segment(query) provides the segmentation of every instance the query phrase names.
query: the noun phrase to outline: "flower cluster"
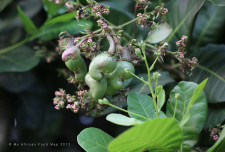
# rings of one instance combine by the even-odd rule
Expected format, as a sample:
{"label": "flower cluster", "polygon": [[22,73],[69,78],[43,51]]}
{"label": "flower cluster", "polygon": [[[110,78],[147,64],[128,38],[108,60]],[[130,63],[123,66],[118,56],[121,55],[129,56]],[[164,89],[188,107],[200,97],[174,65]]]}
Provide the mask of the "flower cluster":
{"label": "flower cluster", "polygon": [[182,36],[181,40],[177,41],[176,44],[178,49],[178,53],[177,57],[178,59],[181,63],[180,69],[183,71],[189,71],[193,70],[197,65],[198,67],[198,59],[195,57],[192,58],[192,60],[185,58],[185,50],[188,37],[186,36]]}
{"label": "flower cluster", "polygon": [[165,7],[165,3],[161,3],[161,6],[156,6],[154,11],[156,11],[154,13],[156,18],[157,18],[161,15],[163,15],[164,18],[167,14],[168,13],[168,9],[166,8]]}
{"label": "flower cluster", "polygon": [[217,141],[219,138],[221,132],[224,126],[219,125],[215,127],[209,129],[210,133],[210,137],[215,141]]}
{"label": "flower cluster", "polygon": [[136,0],[136,8],[141,10],[147,8],[149,4],[150,5],[152,3],[147,0]]}
{"label": "flower cluster", "polygon": [[85,102],[84,104],[84,100],[83,98],[87,96],[87,90],[81,91],[78,92],[78,96],[77,97],[73,95],[73,96],[69,94],[66,93],[65,90],[61,89],[58,90],[60,91],[55,91],[55,98],[53,100],[53,104],[55,105],[55,109],[59,110],[64,108],[69,109],[75,113],[77,113],[78,112],[80,108],[85,109],[86,107]]}
{"label": "flower cluster", "polygon": [[108,23],[103,19],[99,19],[98,21],[97,19],[98,26],[99,26],[104,29],[107,29],[108,25]]}
{"label": "flower cluster", "polygon": [[164,61],[163,57],[166,56],[167,52],[168,43],[166,42],[162,43],[158,43],[160,44],[158,45],[156,51],[153,53],[158,56],[159,56],[159,60]]}

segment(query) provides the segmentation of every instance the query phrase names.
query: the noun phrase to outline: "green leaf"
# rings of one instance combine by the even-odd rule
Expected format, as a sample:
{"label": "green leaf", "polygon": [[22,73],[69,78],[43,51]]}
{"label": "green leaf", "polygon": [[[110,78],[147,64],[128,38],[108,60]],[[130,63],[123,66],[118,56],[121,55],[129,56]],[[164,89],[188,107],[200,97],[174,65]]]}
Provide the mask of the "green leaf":
{"label": "green leaf", "polygon": [[[150,92],[149,86],[141,82],[141,81],[134,77],[130,78],[132,79],[126,80],[125,80],[124,84],[124,88],[129,88],[129,93],[132,92],[137,92],[143,94],[149,94]],[[174,82],[173,78],[172,78],[168,72],[164,71],[160,71],[158,72],[162,75],[161,76],[158,81],[159,83],[157,84],[163,86],[169,83]],[[140,77],[143,77],[145,81],[148,81],[148,74],[144,73],[142,74],[136,74]],[[155,90],[155,83],[154,81],[152,82],[153,90]]]}
{"label": "green leaf", "polygon": [[37,28],[29,17],[23,12],[19,6],[18,5],[17,9],[20,17],[24,25],[26,32],[31,35],[34,35],[38,33],[38,29]]}
{"label": "green leaf", "polygon": [[198,58],[200,66],[194,70],[192,75],[189,80],[199,83],[208,77],[209,78],[205,91],[208,101],[208,102],[213,103],[224,102],[225,100],[225,93],[224,95],[225,87],[225,79],[224,81],[225,75],[225,45],[218,45],[210,44],[206,46],[201,48],[200,48],[191,55],[194,56]]}
{"label": "green leaf", "polygon": [[225,150],[225,127],[224,127],[217,142],[206,152],[221,152]]}
{"label": "green leaf", "polygon": [[[128,107],[128,111],[131,112],[141,115],[147,118],[152,119],[156,117],[154,106],[153,99],[149,96],[144,94],[134,93],[130,93],[127,98]],[[139,117],[130,113],[129,112],[130,117],[135,118],[142,121],[146,121],[146,119]]]}
{"label": "green leaf", "polygon": [[47,0],[43,0],[44,8],[48,15],[48,18],[51,18],[55,16],[66,12],[66,9],[63,4],[56,4],[52,1]]}
{"label": "green leaf", "polygon": [[208,114],[206,122],[204,127],[207,128],[213,127],[217,126],[217,125],[222,123],[225,119],[225,105],[223,104],[210,104],[208,107]]}
{"label": "green leaf", "polygon": [[169,1],[168,4],[167,9],[168,7],[168,12],[167,19],[170,26],[173,30],[173,31],[170,35],[167,40],[168,42],[174,38],[176,40],[180,39],[183,35],[188,35],[189,33],[190,28],[191,28],[194,17],[199,10],[202,6],[204,4],[205,0],[172,0],[174,1]]}
{"label": "green leaf", "polygon": [[208,43],[221,43],[224,35],[223,33],[225,32],[224,28],[225,24],[225,17],[224,15],[225,11],[225,7],[220,7],[213,5],[208,2],[203,6],[199,12],[197,17],[196,20],[193,33],[194,42],[196,42],[195,46],[196,48],[201,45],[204,45]]}
{"label": "green leaf", "polygon": [[145,122],[145,123],[135,126],[128,130],[123,133],[116,138],[109,144],[108,148],[110,152],[143,152],[146,150],[153,152],[174,152],[178,150],[182,140],[182,131],[175,120],[174,119],[164,118],[160,118],[158,119],[150,120]]}
{"label": "green leaf", "polygon": [[62,23],[70,21],[75,18],[75,13],[74,12],[70,12],[65,14],[64,14],[56,17],[50,20],[46,21],[42,27],[40,29],[46,28],[50,26],[55,24]]}
{"label": "green leaf", "polygon": [[35,57],[35,53],[33,50],[26,46],[22,46],[20,47],[10,51],[3,54],[0,54],[0,72],[22,72],[27,71],[34,67],[38,64],[40,59],[36,56]]}
{"label": "green leaf", "polygon": [[172,30],[168,24],[167,23],[164,23],[160,24],[152,30],[146,40],[146,42],[153,44],[159,43],[159,42],[164,40],[169,36],[172,31]]}
{"label": "green leaf", "polygon": [[121,114],[112,113],[108,115],[107,114],[106,120],[107,120],[118,125],[126,126],[130,126],[143,123],[143,122],[134,118],[131,118]]}
{"label": "green leaf", "polygon": [[92,27],[92,22],[83,20],[76,21],[75,19],[66,22],[62,22],[52,25],[43,27],[41,30],[41,32],[36,36],[44,40],[50,40],[56,38],[58,38],[59,33],[63,31],[68,31],[71,35],[75,35],[79,33],[79,32],[84,30],[84,28],[83,26],[87,24],[88,25],[91,27]]}
{"label": "green leaf", "polygon": [[111,140],[113,140],[113,137],[112,137],[103,131],[99,129],[90,127],[92,128],[90,128],[84,129],[84,130],[80,132],[80,133],[77,137],[78,144],[86,151],[89,152],[109,152],[107,148],[108,145]]}
{"label": "green leaf", "polygon": [[188,112],[190,110],[192,106],[198,98],[203,91],[203,90],[205,87],[208,80],[208,78],[206,79],[200,84],[195,88],[194,92],[190,101],[188,105]]}
{"label": "green leaf", "polygon": [[225,1],[223,0],[208,0],[211,1],[214,5],[221,6],[225,6]]}
{"label": "green leaf", "polygon": [[[181,94],[177,100],[177,107],[175,115],[175,119],[179,122],[181,122],[181,121],[185,114],[186,114],[185,118],[181,124],[186,124],[183,127],[183,148],[187,151],[189,151],[191,147],[195,145],[197,143],[199,134],[203,128],[206,119],[207,113],[207,101],[204,92],[201,93],[201,94],[194,103],[191,108],[189,112],[190,112],[190,118],[186,112],[188,110],[188,106],[191,100],[196,87],[199,85],[195,84],[197,83],[181,81],[171,92],[167,104],[166,113],[167,117],[173,117],[176,102],[175,95],[177,93]],[[185,122],[189,117],[189,120],[185,123]]]}
{"label": "green leaf", "polygon": [[[158,111],[161,111],[161,109],[163,106],[165,102],[165,91],[161,85],[159,90],[161,90],[159,92],[157,91],[157,105]],[[156,88],[158,89],[160,87]]]}

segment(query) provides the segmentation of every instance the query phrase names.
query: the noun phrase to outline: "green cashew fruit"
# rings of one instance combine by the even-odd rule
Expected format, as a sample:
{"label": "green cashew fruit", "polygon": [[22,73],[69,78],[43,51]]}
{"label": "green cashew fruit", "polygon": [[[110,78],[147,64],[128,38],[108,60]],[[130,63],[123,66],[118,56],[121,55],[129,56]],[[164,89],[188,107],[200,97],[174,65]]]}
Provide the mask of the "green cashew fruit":
{"label": "green cashew fruit", "polygon": [[95,100],[101,99],[105,94],[107,89],[107,78],[105,76],[100,80],[96,80],[91,77],[89,73],[87,73],[85,77],[85,81],[87,85],[88,85],[90,89],[90,93],[91,97]]}
{"label": "green cashew fruit", "polygon": [[87,69],[86,64],[82,57],[80,56],[79,56],[75,59],[71,59],[65,62],[65,63],[68,68],[69,69],[74,72],[75,76],[75,78],[77,81],[84,80],[85,76],[87,72]]}
{"label": "green cashew fruit", "polygon": [[109,73],[108,74],[112,72],[116,69],[117,63],[116,59],[115,58],[110,56],[107,52],[103,52],[105,53],[102,53],[98,55],[94,58],[90,64],[89,68],[89,72],[91,77],[96,80],[101,80],[103,77],[105,73]]}
{"label": "green cashew fruit", "polygon": [[130,63],[126,61],[120,61],[117,63],[117,67],[116,70],[112,73],[110,73],[108,77],[109,79],[108,78],[109,83],[114,89],[118,90],[123,88],[124,84],[123,80],[129,79],[133,76],[125,70],[128,69],[130,72],[135,73],[135,71],[134,66]]}
{"label": "green cashew fruit", "polygon": [[106,95],[111,96],[115,94],[116,94],[117,90],[112,87],[109,82],[109,79],[107,85]]}

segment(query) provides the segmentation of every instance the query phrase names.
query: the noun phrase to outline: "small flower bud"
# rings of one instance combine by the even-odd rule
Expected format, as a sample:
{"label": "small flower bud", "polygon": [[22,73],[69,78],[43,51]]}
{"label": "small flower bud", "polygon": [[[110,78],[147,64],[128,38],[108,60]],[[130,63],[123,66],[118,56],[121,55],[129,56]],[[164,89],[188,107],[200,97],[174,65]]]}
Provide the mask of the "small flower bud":
{"label": "small flower bud", "polygon": [[135,49],[135,54],[140,57],[142,57],[142,54],[140,49],[138,48]]}
{"label": "small flower bud", "polygon": [[153,73],[153,78],[155,81],[159,79],[161,75],[160,73],[156,72]]}
{"label": "small flower bud", "polygon": [[180,93],[175,93],[175,97],[176,101],[180,96]]}
{"label": "small flower bud", "polygon": [[100,105],[107,104],[105,105],[109,104],[109,102],[106,98],[102,99],[99,99],[98,101]]}

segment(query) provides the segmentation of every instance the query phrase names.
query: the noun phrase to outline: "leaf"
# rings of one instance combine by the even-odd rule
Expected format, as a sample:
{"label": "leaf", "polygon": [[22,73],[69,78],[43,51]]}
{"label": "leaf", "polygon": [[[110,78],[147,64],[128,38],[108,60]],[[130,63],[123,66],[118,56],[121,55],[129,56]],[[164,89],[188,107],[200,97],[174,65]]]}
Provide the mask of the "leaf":
{"label": "leaf", "polygon": [[[204,92],[201,93],[201,94],[194,103],[191,108],[189,112],[190,112],[190,117],[186,124],[183,119],[183,124],[185,124],[183,127],[183,144],[182,142],[183,147],[186,151],[190,151],[188,150],[197,143],[199,134],[203,128],[206,119],[207,113],[207,101]],[[188,113],[186,113],[188,106],[190,102],[195,89],[198,85],[195,83],[182,81],[171,91],[168,102],[167,103],[166,113],[167,117],[173,117],[176,102],[175,95],[177,93],[181,94],[180,95],[177,101],[177,107],[175,115],[175,119],[179,122],[181,122],[181,121],[185,114],[186,114],[185,119],[187,120],[189,116],[188,117]]]}
{"label": "leaf", "polygon": [[121,114],[111,113],[112,114],[107,115],[106,120],[107,120],[118,125],[126,126],[130,126],[143,123],[143,122],[138,120],[134,118],[131,118]]}
{"label": "leaf", "polygon": [[207,152],[220,152],[224,151],[225,147],[225,128],[223,128],[223,129],[218,140]]}
{"label": "leaf", "polygon": [[158,93],[157,98],[157,105],[158,111],[161,111],[161,109],[163,106],[165,102],[165,91],[162,86],[159,87],[161,88],[159,93],[157,90]]}
{"label": "leaf", "polygon": [[18,5],[17,9],[20,17],[24,25],[26,32],[31,35],[34,35],[38,33],[38,29],[37,28],[29,17],[23,12],[19,6]]}
{"label": "leaf", "polygon": [[10,51],[3,54],[0,54],[0,72],[22,72],[27,71],[34,67],[38,64],[40,59],[36,56],[35,57],[35,53],[33,50],[26,46],[22,46],[20,47]]}
{"label": "leaf", "polygon": [[46,21],[42,27],[40,29],[46,28],[52,25],[59,23],[67,22],[70,21],[75,18],[75,13],[74,12],[70,12],[65,14],[64,14],[56,17],[50,20]]}
{"label": "leaf", "polygon": [[92,23],[90,21],[80,20],[79,21],[79,22],[74,19],[66,22],[60,22],[60,23],[48,26],[46,26],[40,30],[42,31],[36,36],[42,39],[46,41],[46,40],[50,40],[56,38],[58,38],[59,33],[63,31],[68,31],[71,35],[75,35],[79,33],[79,32],[84,30],[84,28],[83,26],[87,24],[91,27],[92,27]]}
{"label": "leaf", "polygon": [[205,87],[208,80],[208,78],[206,79],[200,84],[195,88],[194,92],[190,101],[188,105],[188,112],[190,110],[192,106],[198,98],[203,91],[203,90]]}
{"label": "leaf", "polygon": [[225,75],[225,45],[218,45],[210,44],[206,46],[201,48],[200,48],[191,55],[197,57],[199,61],[200,66],[194,70],[192,75],[190,78],[190,80],[195,82],[198,83],[202,81],[206,78],[208,77],[209,78],[205,91],[207,98],[208,102],[213,103],[224,102],[225,100],[225,93],[224,95],[225,87],[225,79],[224,81]]}
{"label": "leaf", "polygon": [[[147,118],[152,119],[156,117],[155,112],[153,100],[150,96],[144,94],[134,93],[130,93],[127,98],[128,107],[128,111],[131,112],[141,115]],[[139,117],[130,113],[129,112],[130,117],[135,118],[142,121],[146,121],[146,119]]]}
{"label": "leaf", "polygon": [[153,44],[159,43],[159,42],[164,40],[169,36],[172,31],[172,30],[168,24],[167,23],[164,23],[160,24],[152,30],[146,40],[146,42]]}
{"label": "leaf", "polygon": [[111,140],[113,140],[113,137],[112,137],[103,131],[99,129],[91,127],[91,128],[84,129],[84,130],[80,132],[81,133],[77,136],[77,140],[79,144],[85,151],[90,152],[109,152],[107,148],[108,145]]}
{"label": "leaf", "polygon": [[225,21],[225,17],[224,15],[225,11],[225,7],[220,7],[213,5],[208,2],[203,6],[199,12],[197,17],[195,23],[193,34],[193,38],[195,43],[195,48],[196,48],[201,45],[205,45],[208,43],[218,43],[222,42],[223,37],[225,30],[224,31]]}
{"label": "leaf", "polygon": [[217,126],[217,125],[222,123],[225,119],[225,105],[223,104],[210,104],[208,107],[208,114],[206,122],[204,128],[208,128]]}
{"label": "leaf", "polygon": [[221,6],[225,6],[225,1],[223,0],[208,0],[211,1],[214,5]]}
{"label": "leaf", "polygon": [[175,120],[174,119],[164,118],[160,118],[158,119],[150,120],[140,125],[135,126],[128,130],[123,133],[116,138],[109,144],[108,148],[110,152],[143,152],[146,150],[153,152],[174,152],[178,150],[182,140],[182,131]]}
{"label": "leaf", "polygon": [[199,10],[202,6],[204,4],[205,0],[175,0],[168,2],[168,7],[167,5],[168,11],[167,19],[170,26],[173,30],[173,31],[170,35],[167,40],[168,42],[174,38],[176,40],[180,39],[183,35],[188,35],[189,33],[190,28],[191,28],[194,17]]}
{"label": "leaf", "polygon": [[[149,94],[150,92],[149,86],[141,82],[141,81],[134,77],[130,78],[132,79],[126,80],[125,80],[124,84],[124,88],[129,88],[129,93],[132,92],[137,92],[143,94]],[[160,71],[158,72],[162,75],[161,76],[158,81],[159,81],[158,85],[162,85],[163,86],[169,83],[174,82],[173,78],[172,78],[168,72],[164,71]],[[144,79],[144,80],[148,81],[148,74],[144,73],[140,74],[136,74],[140,77],[143,77]],[[152,82],[153,90],[155,90],[155,83],[154,81]]]}
{"label": "leaf", "polygon": [[66,9],[63,4],[56,4],[52,1],[47,0],[43,0],[44,8],[48,15],[48,18],[51,18],[57,15],[62,14],[66,12]]}

